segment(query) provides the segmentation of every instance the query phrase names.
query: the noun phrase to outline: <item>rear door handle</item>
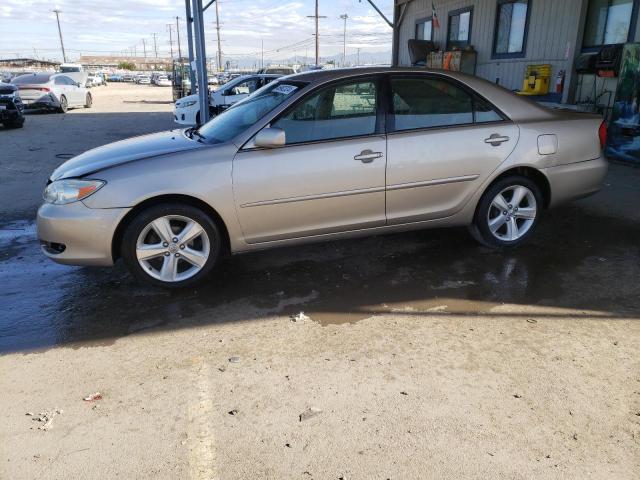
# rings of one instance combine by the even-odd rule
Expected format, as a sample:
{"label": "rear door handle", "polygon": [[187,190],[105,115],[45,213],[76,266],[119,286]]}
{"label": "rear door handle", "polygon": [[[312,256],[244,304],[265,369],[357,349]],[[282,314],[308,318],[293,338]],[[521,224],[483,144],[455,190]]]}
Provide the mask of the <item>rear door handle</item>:
{"label": "rear door handle", "polygon": [[363,163],[370,163],[374,160],[383,156],[382,152],[374,152],[371,150],[366,150],[362,151],[359,155],[354,156],[354,160],[360,161]]}
{"label": "rear door handle", "polygon": [[492,134],[490,137],[485,139],[485,143],[490,144],[495,147],[499,146],[503,143],[507,142],[511,139],[507,136],[502,136],[498,134]]}

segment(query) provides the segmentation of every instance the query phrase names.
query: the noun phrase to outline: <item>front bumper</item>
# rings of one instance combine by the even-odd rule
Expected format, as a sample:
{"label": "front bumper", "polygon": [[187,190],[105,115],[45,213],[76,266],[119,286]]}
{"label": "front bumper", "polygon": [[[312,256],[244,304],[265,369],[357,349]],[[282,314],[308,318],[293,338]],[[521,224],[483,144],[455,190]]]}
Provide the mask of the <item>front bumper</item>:
{"label": "front bumper", "polygon": [[22,111],[16,109],[10,110],[0,109],[0,122],[11,122],[18,121],[23,118]]}
{"label": "front bumper", "polygon": [[609,162],[603,157],[592,160],[574,163],[547,168],[542,170],[549,182],[551,191],[551,207],[573,200],[588,196],[597,192],[601,189],[608,170]]}
{"label": "front bumper", "polygon": [[116,228],[122,219],[131,209],[127,208],[101,209],[90,209],[82,201],[66,205],[43,204],[39,209],[37,216],[37,231],[43,253],[48,257],[58,263],[70,265],[113,266],[112,242]]}
{"label": "front bumper", "polygon": [[174,108],[174,121],[181,125],[191,126],[196,125],[196,117],[197,111],[191,107],[187,107],[185,108]]}

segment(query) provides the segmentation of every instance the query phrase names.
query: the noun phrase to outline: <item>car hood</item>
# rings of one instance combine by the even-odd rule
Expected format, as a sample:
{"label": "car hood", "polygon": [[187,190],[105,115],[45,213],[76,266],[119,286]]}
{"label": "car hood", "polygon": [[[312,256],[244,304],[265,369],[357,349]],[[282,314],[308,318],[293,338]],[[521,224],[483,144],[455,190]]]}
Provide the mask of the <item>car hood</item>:
{"label": "car hood", "polygon": [[156,156],[201,148],[206,145],[186,136],[183,130],[172,130],[123,140],[102,146],[88,151],[69,160],[58,167],[51,176],[52,181],[67,178],[75,178],[83,176],[108,168],[123,164]]}

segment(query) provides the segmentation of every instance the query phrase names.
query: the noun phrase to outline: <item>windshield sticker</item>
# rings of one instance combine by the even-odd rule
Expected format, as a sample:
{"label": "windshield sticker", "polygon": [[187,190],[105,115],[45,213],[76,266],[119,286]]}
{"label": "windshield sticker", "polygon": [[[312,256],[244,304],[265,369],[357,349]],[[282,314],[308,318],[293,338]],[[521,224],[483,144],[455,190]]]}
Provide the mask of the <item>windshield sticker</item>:
{"label": "windshield sticker", "polygon": [[283,84],[274,88],[273,92],[278,93],[285,95],[288,95],[292,93],[298,89],[298,87],[291,85],[287,85]]}

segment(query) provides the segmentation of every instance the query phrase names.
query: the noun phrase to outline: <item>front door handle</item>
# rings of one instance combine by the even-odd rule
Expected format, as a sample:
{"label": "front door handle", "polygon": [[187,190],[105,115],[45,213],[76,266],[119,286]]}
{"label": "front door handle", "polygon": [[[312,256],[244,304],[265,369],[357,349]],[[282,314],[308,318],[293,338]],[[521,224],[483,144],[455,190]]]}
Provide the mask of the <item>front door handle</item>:
{"label": "front door handle", "polygon": [[370,163],[374,160],[383,156],[382,152],[374,152],[371,150],[366,150],[362,151],[359,155],[354,156],[354,160],[360,161],[363,163]]}
{"label": "front door handle", "polygon": [[492,134],[490,137],[485,139],[485,143],[490,144],[495,147],[499,146],[503,143],[507,142],[511,139],[507,136],[502,136],[498,134]]}

